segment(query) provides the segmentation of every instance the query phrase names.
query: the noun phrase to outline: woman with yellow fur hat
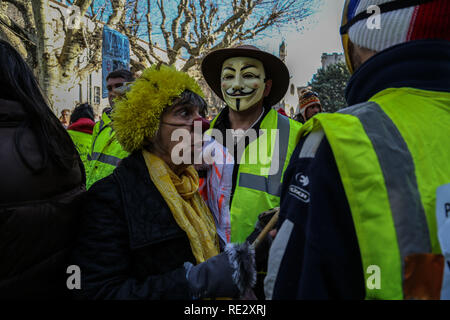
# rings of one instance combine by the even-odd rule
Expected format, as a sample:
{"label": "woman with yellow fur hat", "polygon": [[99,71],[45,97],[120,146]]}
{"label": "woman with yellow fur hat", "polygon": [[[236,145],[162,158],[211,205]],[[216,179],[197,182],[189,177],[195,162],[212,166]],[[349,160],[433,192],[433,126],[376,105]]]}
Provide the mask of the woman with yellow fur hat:
{"label": "woman with yellow fur hat", "polygon": [[[255,283],[254,249],[247,244],[228,244],[221,254],[213,217],[198,192],[199,178],[191,162],[192,158],[183,153],[195,154],[195,143],[172,141],[172,134],[178,129],[183,129],[191,139],[194,134],[194,123],[202,120],[200,113],[206,106],[201,89],[195,81],[187,74],[163,65],[146,69],[120,100],[116,102],[112,116],[117,138],[125,150],[130,151],[130,156],[124,159],[111,175],[99,181],[90,188],[86,195],[82,228],[73,255],[73,262],[82,269],[81,290],[75,290],[79,297],[91,299],[189,299],[223,297],[238,297],[244,295]],[[181,146],[183,156],[174,158],[175,151]]]}

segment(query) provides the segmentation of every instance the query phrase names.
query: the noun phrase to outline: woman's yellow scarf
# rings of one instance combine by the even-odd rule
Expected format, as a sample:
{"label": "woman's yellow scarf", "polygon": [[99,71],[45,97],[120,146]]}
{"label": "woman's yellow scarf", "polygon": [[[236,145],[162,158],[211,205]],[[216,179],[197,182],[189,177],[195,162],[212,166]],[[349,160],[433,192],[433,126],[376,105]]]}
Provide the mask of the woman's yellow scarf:
{"label": "woman's yellow scarf", "polygon": [[190,242],[192,251],[198,263],[203,262],[219,253],[218,239],[215,225],[212,214],[198,192],[199,182],[199,177],[197,172],[192,165],[185,169],[180,177],[175,174],[164,161],[155,155],[143,149],[143,154],[151,179],[163,197],[171,211],[177,223],[186,233]]}

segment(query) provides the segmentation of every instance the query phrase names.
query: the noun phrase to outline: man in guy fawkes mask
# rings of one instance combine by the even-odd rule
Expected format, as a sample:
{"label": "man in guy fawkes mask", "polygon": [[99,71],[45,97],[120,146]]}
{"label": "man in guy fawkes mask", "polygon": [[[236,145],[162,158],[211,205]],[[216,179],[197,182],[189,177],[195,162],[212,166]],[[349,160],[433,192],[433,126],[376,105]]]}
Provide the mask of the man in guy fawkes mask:
{"label": "man in guy fawkes mask", "polygon": [[[298,141],[297,137],[301,124],[277,113],[272,107],[283,98],[289,85],[289,71],[280,59],[253,46],[244,45],[239,47],[216,50],[207,55],[202,62],[202,73],[209,86],[227,105],[211,123],[211,131],[211,135],[224,145],[234,157],[234,162],[230,208],[231,222],[231,241],[237,242],[250,241],[249,236],[255,228],[259,214],[272,208],[280,206],[280,189],[285,168]],[[257,258],[261,262],[259,267],[265,268],[265,259],[261,259]],[[222,139],[215,136],[220,131]],[[258,287],[255,292],[258,294]]]}

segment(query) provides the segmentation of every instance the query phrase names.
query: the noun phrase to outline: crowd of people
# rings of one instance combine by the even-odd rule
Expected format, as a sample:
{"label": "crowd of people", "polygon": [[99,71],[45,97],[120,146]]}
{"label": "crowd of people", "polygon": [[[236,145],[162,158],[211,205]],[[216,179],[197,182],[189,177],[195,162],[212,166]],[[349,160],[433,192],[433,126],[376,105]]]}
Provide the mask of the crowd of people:
{"label": "crowd of people", "polygon": [[[318,94],[308,88],[299,93],[299,112],[291,118],[275,107],[285,95],[291,78],[287,66],[277,57],[249,44],[215,50],[202,58],[201,75],[214,93],[227,105],[212,121],[206,120],[208,109],[201,87],[193,77],[164,64],[153,65],[138,76],[124,69],[112,71],[106,78],[109,104],[96,123],[93,107],[84,102],[71,111],[64,108],[59,119],[53,113],[32,72],[18,52],[8,43],[0,39],[0,290],[0,299],[217,299],[431,299],[450,298],[450,223],[448,218],[450,198],[450,5],[447,1],[349,0],[345,5],[340,32],[351,77],[346,89],[347,108],[333,114],[323,112]],[[382,22],[389,31],[367,28],[367,8],[375,3],[380,6]],[[80,285],[75,289],[67,287],[67,267],[76,266],[81,270]]]}

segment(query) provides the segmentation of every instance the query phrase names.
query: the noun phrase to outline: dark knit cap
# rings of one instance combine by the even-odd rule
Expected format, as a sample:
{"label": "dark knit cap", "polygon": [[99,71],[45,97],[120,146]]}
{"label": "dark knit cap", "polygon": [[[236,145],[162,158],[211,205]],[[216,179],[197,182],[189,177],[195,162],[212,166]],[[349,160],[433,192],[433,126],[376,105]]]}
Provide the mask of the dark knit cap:
{"label": "dark knit cap", "polygon": [[81,118],[86,118],[90,119],[94,122],[94,112],[92,106],[87,103],[83,103],[75,108],[71,115],[70,122],[70,123],[74,123],[75,122]]}

